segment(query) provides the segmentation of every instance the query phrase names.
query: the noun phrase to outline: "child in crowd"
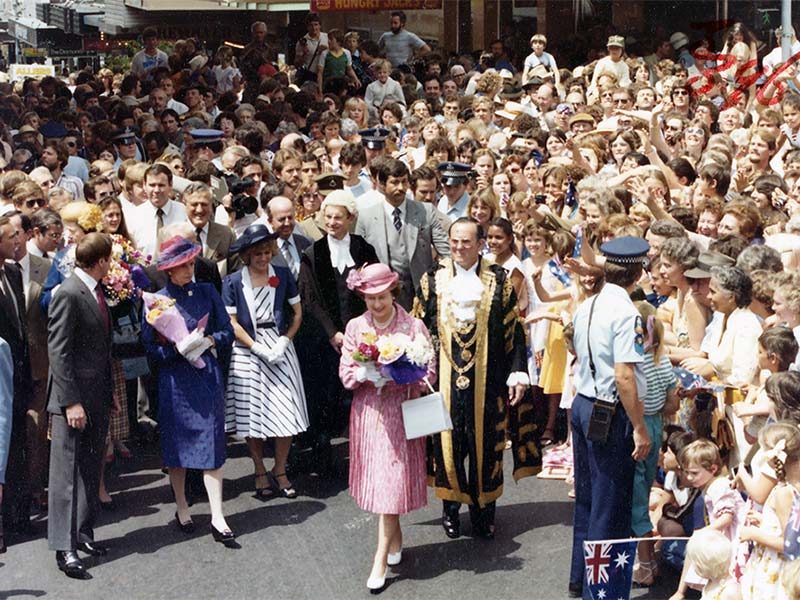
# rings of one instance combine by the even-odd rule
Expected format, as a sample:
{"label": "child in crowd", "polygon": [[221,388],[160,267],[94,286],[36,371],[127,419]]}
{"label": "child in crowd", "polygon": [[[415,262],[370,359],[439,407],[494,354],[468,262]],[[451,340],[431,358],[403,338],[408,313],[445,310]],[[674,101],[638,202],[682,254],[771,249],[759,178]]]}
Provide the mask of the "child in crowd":
{"label": "child in crowd", "polygon": [[[712,442],[706,439],[699,439],[683,449],[679,457],[679,462],[689,484],[703,493],[706,527],[722,532],[730,541],[738,540],[738,532],[742,523],[744,504],[742,497],[730,487],[730,481],[721,474],[723,466],[719,448]],[[682,600],[689,585],[700,590],[706,583],[691,567],[687,560],[684,564],[678,589],[670,600]]]}
{"label": "child in crowd", "polygon": [[740,541],[754,543],[754,549],[744,569],[741,581],[742,599],[747,600],[759,600],[768,598],[778,600],[786,598],[785,590],[779,580],[781,573],[787,566],[785,532],[790,533],[792,538],[798,535],[797,526],[786,527],[800,498],[800,430],[795,423],[782,422],[769,425],[762,430],[759,436],[759,444],[769,458],[769,464],[774,468],[778,482],[769,495],[761,513],[753,512],[748,514],[746,525],[740,530]]}
{"label": "child in crowd", "polygon": [[[655,478],[660,450],[657,440],[662,438],[663,430],[662,413],[668,416],[675,413],[678,407],[677,380],[668,357],[661,352],[662,346],[663,327],[656,317],[656,309],[647,302],[637,302],[637,306],[644,325],[644,359],[642,365],[646,381],[647,392],[644,400],[645,424],[652,442],[650,454],[645,460],[637,462],[634,473],[632,511],[632,529],[636,537],[649,536],[654,529],[649,517],[649,494]],[[634,574],[634,580],[637,584],[645,586],[653,585],[657,574],[657,563],[654,558],[654,544],[650,542],[641,542],[637,550],[639,561]]]}
{"label": "child in crowd", "polygon": [[[704,525],[703,514],[702,497],[698,490],[691,487],[680,469],[678,458],[682,450],[697,439],[695,435],[675,425],[669,425],[667,429],[668,435],[663,447],[662,464],[657,473],[655,482],[650,494],[650,521],[656,523],[659,535],[666,537],[682,537],[691,535],[694,530]],[[679,570],[682,566],[686,543],[676,540],[662,543],[662,558]]]}
{"label": "child in crowd", "polygon": [[[772,327],[760,335],[758,342],[758,357],[762,381],[765,382],[768,377],[777,372],[788,371],[798,352],[798,343],[791,329],[784,327]],[[760,387],[751,389],[748,393],[744,402],[734,403],[733,408],[735,415],[745,420],[745,432],[752,442],[757,436],[760,430],[766,423],[768,416],[774,412],[774,405],[769,398],[762,383]]]}
{"label": "child in crowd", "polygon": [[735,580],[730,576],[729,569],[731,560],[732,546],[731,541],[720,532],[710,528],[704,528],[695,532],[687,544],[686,561],[692,565],[697,573],[707,581],[703,589],[702,600],[740,600],[741,596]]}

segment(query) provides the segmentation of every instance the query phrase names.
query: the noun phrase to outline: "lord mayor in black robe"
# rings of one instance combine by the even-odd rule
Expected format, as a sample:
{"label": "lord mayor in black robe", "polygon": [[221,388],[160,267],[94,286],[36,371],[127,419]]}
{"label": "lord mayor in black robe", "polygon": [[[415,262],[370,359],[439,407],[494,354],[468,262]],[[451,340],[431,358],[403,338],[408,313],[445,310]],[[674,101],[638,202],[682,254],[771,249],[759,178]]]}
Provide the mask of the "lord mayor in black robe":
{"label": "lord mayor in black robe", "polygon": [[481,298],[476,307],[474,323],[459,324],[449,307],[453,295],[459,292],[450,285],[456,273],[452,259],[446,257],[421,282],[420,291],[415,303],[414,315],[424,321],[439,348],[439,387],[453,420],[453,430],[434,435],[428,458],[429,481],[439,499],[483,509],[493,504],[503,493],[503,455],[508,439],[512,444],[515,480],[537,474],[541,467],[541,454],[538,445],[531,398],[527,393],[516,406],[509,406],[508,378],[511,373],[527,373],[526,339],[513,286],[502,267],[480,258],[474,268],[482,286]]}

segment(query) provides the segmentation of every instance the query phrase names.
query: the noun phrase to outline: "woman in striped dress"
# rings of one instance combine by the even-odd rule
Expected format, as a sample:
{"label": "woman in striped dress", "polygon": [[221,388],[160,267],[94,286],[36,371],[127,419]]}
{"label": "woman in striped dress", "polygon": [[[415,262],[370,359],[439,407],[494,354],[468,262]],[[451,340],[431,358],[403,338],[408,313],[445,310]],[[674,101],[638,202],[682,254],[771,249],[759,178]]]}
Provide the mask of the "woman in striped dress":
{"label": "woman in striped dress", "polygon": [[[286,463],[293,436],[308,429],[308,418],[302,381],[297,355],[291,340],[298,331],[302,318],[299,292],[289,268],[272,266],[270,262],[276,251],[275,235],[263,225],[255,224],[248,227],[231,248],[231,252],[239,254],[246,266],[240,271],[227,276],[223,284],[223,298],[234,327],[235,339],[231,358],[227,388],[226,431],[246,440],[254,463],[256,495],[260,498],[266,496],[268,490],[287,498],[294,498],[298,495],[286,475]],[[275,460],[272,472],[267,472],[263,463],[263,444],[267,438],[274,438]]]}

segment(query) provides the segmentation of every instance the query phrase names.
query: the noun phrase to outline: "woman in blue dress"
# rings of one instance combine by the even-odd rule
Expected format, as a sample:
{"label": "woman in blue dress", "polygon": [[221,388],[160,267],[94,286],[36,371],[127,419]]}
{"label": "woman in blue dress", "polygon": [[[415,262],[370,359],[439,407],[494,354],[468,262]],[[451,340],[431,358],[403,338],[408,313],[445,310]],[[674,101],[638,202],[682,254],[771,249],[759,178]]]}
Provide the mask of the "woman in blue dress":
{"label": "woman in blue dress", "polygon": [[[176,516],[178,527],[187,534],[194,530],[185,494],[186,469],[202,469],[212,517],[211,524],[214,539],[229,547],[237,547],[234,534],[227,525],[222,510],[222,466],[226,458],[225,435],[225,393],[223,374],[216,354],[227,355],[233,342],[233,328],[221,298],[212,284],[193,282],[195,257],[201,252],[201,246],[183,238],[175,237],[163,243],[157,265],[159,270],[168,272],[169,284],[157,294],[176,300],[175,305],[184,318],[188,331],[193,332],[204,315],[209,315],[201,344],[188,349],[167,341],[144,319],[142,326],[142,337],[149,356],[158,364],[159,386],[159,415],[163,464],[168,467],[177,507]],[[194,358],[199,355],[205,363],[201,369],[193,366],[186,357]]]}

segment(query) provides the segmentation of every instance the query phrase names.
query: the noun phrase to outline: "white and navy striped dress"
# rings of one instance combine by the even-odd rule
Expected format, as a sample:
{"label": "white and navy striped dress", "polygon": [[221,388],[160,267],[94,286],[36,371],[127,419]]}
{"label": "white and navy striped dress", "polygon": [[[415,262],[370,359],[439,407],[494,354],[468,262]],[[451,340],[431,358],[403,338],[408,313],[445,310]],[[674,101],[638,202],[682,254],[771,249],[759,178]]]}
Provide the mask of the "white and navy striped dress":
{"label": "white and navy striped dress", "polygon": [[[257,438],[288,437],[305,431],[308,427],[308,417],[302,380],[297,356],[294,345],[290,343],[284,354],[284,360],[271,364],[254,355],[249,349],[237,341],[233,347],[226,396],[226,432],[241,438]],[[273,306],[275,289],[266,285],[254,289],[256,322],[256,340],[271,348],[281,336],[274,323]]]}

